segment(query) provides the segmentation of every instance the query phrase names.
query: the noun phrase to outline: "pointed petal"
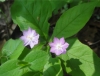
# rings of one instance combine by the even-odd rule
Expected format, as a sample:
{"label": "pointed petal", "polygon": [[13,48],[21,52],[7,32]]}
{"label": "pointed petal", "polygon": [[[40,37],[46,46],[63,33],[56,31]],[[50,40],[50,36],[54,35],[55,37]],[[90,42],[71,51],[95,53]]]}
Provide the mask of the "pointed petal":
{"label": "pointed petal", "polygon": [[35,45],[38,44],[38,40],[35,40],[31,42]]}
{"label": "pointed petal", "polygon": [[66,49],[63,49],[62,55],[63,54],[67,53],[66,52]]}
{"label": "pointed petal", "polygon": [[36,36],[36,34],[35,30],[32,30],[31,32],[32,36]]}
{"label": "pointed petal", "polygon": [[69,44],[67,43],[66,42],[63,46],[64,49],[68,48]]}
{"label": "pointed petal", "polygon": [[32,41],[30,44],[31,49],[32,48],[34,47],[34,43]]}
{"label": "pointed petal", "polygon": [[52,47],[50,50],[50,52],[55,53],[56,50],[55,47]]}
{"label": "pointed petal", "polygon": [[60,37],[60,43],[63,44],[65,43],[65,40],[63,36],[61,39]]}
{"label": "pointed petal", "polygon": [[55,47],[55,44],[51,42],[50,44],[49,42],[50,47]]}
{"label": "pointed petal", "polygon": [[27,30],[24,30],[23,33],[24,36],[28,35],[27,34]]}
{"label": "pointed petal", "polygon": [[24,44],[26,46],[30,44],[30,41],[25,41]]}
{"label": "pointed petal", "polygon": [[27,33],[31,33],[32,31],[33,30],[29,27],[27,31],[29,32]]}
{"label": "pointed petal", "polygon": [[60,40],[59,39],[55,37],[53,41],[56,45],[57,42],[58,44]]}
{"label": "pointed petal", "polygon": [[57,55],[58,55],[62,54],[62,50],[59,50],[54,53]]}
{"label": "pointed petal", "polygon": [[56,51],[55,54],[58,55],[66,53],[66,49],[60,49]]}
{"label": "pointed petal", "polygon": [[25,36],[21,36],[20,38],[21,40],[26,41],[27,40]]}
{"label": "pointed petal", "polygon": [[37,39],[38,41],[39,37],[39,35],[38,33],[35,37],[35,39]]}

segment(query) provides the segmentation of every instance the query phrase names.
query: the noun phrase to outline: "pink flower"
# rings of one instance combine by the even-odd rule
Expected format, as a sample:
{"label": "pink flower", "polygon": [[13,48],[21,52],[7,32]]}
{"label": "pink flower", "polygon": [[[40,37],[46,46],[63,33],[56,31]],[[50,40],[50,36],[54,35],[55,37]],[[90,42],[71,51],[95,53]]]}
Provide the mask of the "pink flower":
{"label": "pink flower", "polygon": [[54,38],[53,42],[49,43],[50,47],[51,47],[50,52],[57,54],[55,55],[59,55],[65,53],[66,53],[66,49],[67,49],[69,45],[66,41],[65,43],[65,39],[63,37],[59,39],[58,38]]}
{"label": "pink flower", "polygon": [[33,46],[37,44],[38,44],[39,39],[38,41],[39,37],[39,33],[38,35],[34,29],[33,31],[30,27],[28,30],[23,31],[23,36],[20,37],[21,40],[23,40],[25,46],[30,45],[31,48],[35,47]]}

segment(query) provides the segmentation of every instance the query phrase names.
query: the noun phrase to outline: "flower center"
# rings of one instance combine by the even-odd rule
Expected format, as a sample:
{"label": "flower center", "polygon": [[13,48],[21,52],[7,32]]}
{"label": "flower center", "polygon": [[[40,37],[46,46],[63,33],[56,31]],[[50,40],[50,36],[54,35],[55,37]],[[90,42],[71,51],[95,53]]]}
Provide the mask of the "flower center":
{"label": "flower center", "polygon": [[32,40],[32,36],[28,36],[26,37],[30,40]]}
{"label": "flower center", "polygon": [[57,44],[56,47],[58,49],[62,49],[62,45],[61,44]]}

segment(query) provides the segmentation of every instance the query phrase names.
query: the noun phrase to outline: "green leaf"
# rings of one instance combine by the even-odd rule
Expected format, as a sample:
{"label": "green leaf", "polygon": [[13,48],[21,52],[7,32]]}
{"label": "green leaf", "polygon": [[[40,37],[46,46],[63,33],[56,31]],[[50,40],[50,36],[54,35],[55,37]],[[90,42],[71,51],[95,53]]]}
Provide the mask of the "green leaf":
{"label": "green leaf", "polygon": [[[23,30],[28,29],[26,28],[30,27],[34,29],[41,35],[45,36],[45,38],[47,38],[49,27],[48,19],[49,19],[52,13],[52,10],[51,5],[49,1],[37,0],[15,0],[11,8],[11,12],[12,18],[15,23],[19,25],[20,29]],[[16,7],[17,5],[17,9]]]}
{"label": "green leaf", "polygon": [[[100,0],[98,0],[97,6],[98,7],[100,7]],[[96,0],[96,1],[97,1],[97,0]]]}
{"label": "green leaf", "polygon": [[43,71],[43,76],[63,76],[63,74],[60,60],[57,58],[50,58],[46,65],[44,67],[44,71],[43,69],[44,73]]}
{"label": "green leaf", "polygon": [[91,16],[93,12],[95,5],[96,7],[96,2],[88,2],[90,3],[86,3],[78,5],[68,10],[64,13],[62,15],[59,20],[58,20],[54,30],[52,38],[53,37],[65,37],[66,38],[71,36],[77,33],[87,22]]}
{"label": "green leaf", "polygon": [[[21,60],[23,60],[26,56],[31,50],[29,48],[25,47],[23,51],[19,57],[18,59]],[[44,44],[43,43],[39,43],[39,44],[34,46],[32,49],[33,50],[40,50],[43,46]]]}
{"label": "green leaf", "polygon": [[52,9],[54,12],[55,13],[64,6],[67,2],[64,0],[59,1],[57,0],[49,0],[52,6]]}
{"label": "green leaf", "polygon": [[40,42],[42,43],[38,43],[38,45],[35,45],[33,49],[32,47],[32,50],[39,50],[43,48],[44,47],[44,43]]}
{"label": "green leaf", "polygon": [[4,46],[2,50],[2,55],[3,57],[7,57],[9,60],[9,58],[12,59],[17,59],[20,55],[22,52],[24,48],[23,43],[22,41],[18,39],[16,40],[11,39],[7,41]]}
{"label": "green leaf", "polygon": [[44,76],[40,74],[42,73],[40,72],[35,72],[29,71],[31,72],[28,72],[22,75],[23,76]]}
{"label": "green leaf", "polygon": [[[66,72],[73,76],[98,76],[99,75],[99,71],[100,67],[99,69],[100,65],[99,66],[100,62],[100,58],[98,57],[97,56],[88,46],[83,44],[76,39],[71,39],[73,43],[74,44],[70,44],[71,46],[69,50],[68,50],[66,54],[61,55],[61,56],[59,57],[65,61],[65,64]],[[71,42],[70,40],[69,42]]]}
{"label": "green leaf", "polygon": [[30,66],[31,64],[30,68],[35,71],[39,71],[42,70],[47,61],[49,57],[47,53],[45,51],[39,50],[36,49],[36,50],[33,49],[24,59],[24,61],[29,62]]}
{"label": "green leaf", "polygon": [[83,0],[72,0],[70,3],[70,7],[76,6],[77,5],[83,3]]}
{"label": "green leaf", "polygon": [[0,2],[5,2],[5,0],[0,0]]}
{"label": "green leaf", "polygon": [[17,65],[18,61],[19,60],[10,60],[6,62],[0,66],[0,76],[21,76],[22,72],[23,71],[19,69],[21,68]]}

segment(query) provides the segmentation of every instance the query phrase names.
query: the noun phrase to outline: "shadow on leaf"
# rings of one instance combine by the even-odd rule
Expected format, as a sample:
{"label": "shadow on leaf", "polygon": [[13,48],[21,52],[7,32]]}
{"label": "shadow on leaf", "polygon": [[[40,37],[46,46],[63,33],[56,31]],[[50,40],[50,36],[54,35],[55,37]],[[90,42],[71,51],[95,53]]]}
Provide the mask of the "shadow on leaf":
{"label": "shadow on leaf", "polygon": [[94,70],[95,68],[94,73],[92,76],[99,76],[100,72],[100,58],[98,57],[97,56],[94,52],[93,54],[94,64]]}
{"label": "shadow on leaf", "polygon": [[85,75],[82,70],[81,70],[79,66],[82,64],[78,59],[71,58],[71,59],[66,61],[66,67],[69,67],[70,71],[69,74],[73,76],[85,76]]}
{"label": "shadow on leaf", "polygon": [[36,72],[35,72],[30,71],[25,73],[21,76],[40,76],[42,73],[38,71]]}
{"label": "shadow on leaf", "polygon": [[59,59],[55,58],[50,58],[49,62],[45,65],[45,70],[43,76],[56,76],[57,75],[62,76],[63,75],[62,70]]}

